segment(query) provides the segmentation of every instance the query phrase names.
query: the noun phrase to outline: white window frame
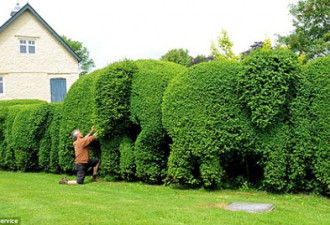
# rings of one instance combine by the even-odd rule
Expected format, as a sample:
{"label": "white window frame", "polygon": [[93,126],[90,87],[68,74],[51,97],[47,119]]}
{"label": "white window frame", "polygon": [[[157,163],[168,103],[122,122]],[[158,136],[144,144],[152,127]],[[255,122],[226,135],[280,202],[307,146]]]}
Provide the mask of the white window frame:
{"label": "white window frame", "polygon": [[[34,39],[19,39],[19,53],[22,54],[28,54],[32,55],[36,54],[36,40]],[[26,52],[21,52],[21,46],[25,46],[26,50]],[[30,52],[30,48],[28,47],[34,47],[34,52]],[[24,42],[26,43],[21,43]]]}
{"label": "white window frame", "polygon": [[0,78],[2,78],[2,80],[0,80],[0,84],[2,84],[2,87],[3,91],[4,92],[0,93],[0,96],[5,94],[5,80],[4,76],[0,75]]}

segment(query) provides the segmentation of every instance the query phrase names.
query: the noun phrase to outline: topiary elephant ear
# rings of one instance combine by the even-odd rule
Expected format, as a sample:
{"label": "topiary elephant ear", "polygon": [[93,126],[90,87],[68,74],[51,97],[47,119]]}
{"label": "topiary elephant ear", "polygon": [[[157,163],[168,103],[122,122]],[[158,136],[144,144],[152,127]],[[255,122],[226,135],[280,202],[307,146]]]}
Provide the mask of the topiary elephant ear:
{"label": "topiary elephant ear", "polygon": [[243,68],[239,78],[240,99],[247,107],[250,112],[250,116],[253,123],[259,128],[263,129],[276,121],[279,117],[286,117],[288,105],[293,94],[294,80],[298,77],[299,69],[299,64],[297,56],[292,52],[287,49],[280,49],[270,50],[260,49],[253,52],[243,60]]}
{"label": "topiary elephant ear", "polygon": [[128,129],[130,112],[129,108],[133,73],[137,73],[137,68],[133,61],[127,60],[114,63],[110,65],[102,71],[95,84],[95,121],[100,137],[108,138],[123,133],[125,129]]}

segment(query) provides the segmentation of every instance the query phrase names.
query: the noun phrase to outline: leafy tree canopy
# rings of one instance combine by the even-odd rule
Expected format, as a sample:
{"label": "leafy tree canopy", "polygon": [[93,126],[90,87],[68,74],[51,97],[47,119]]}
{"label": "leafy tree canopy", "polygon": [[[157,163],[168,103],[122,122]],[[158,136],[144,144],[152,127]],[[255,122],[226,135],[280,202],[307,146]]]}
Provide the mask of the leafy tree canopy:
{"label": "leafy tree canopy", "polygon": [[189,55],[189,51],[187,49],[183,49],[182,48],[178,49],[173,49],[167,52],[165,55],[161,56],[161,60],[172,62],[185,66],[187,66],[191,63],[192,59],[192,56]]}
{"label": "leafy tree canopy", "polygon": [[296,4],[290,5],[290,13],[293,17],[293,23],[294,29],[290,35],[286,36],[279,36],[279,42],[288,46],[295,52],[300,55],[305,53],[305,60],[311,60],[318,57],[322,56],[329,55],[330,43],[329,44],[330,36],[330,25],[329,21],[330,11],[330,2],[327,0],[301,0]]}
{"label": "leafy tree canopy", "polygon": [[233,45],[233,43],[229,38],[228,34],[226,30],[222,30],[221,34],[220,35],[217,40],[217,43],[212,42],[211,45],[211,55],[215,57],[215,60],[221,60],[236,61],[240,58],[237,56],[236,56],[232,49]]}
{"label": "leafy tree canopy", "polygon": [[94,61],[90,58],[89,54],[89,50],[84,46],[83,46],[82,42],[76,41],[73,40],[63,35],[61,37],[74,51],[81,59],[81,61],[79,64],[80,70],[80,74],[81,76],[87,74],[95,65]]}

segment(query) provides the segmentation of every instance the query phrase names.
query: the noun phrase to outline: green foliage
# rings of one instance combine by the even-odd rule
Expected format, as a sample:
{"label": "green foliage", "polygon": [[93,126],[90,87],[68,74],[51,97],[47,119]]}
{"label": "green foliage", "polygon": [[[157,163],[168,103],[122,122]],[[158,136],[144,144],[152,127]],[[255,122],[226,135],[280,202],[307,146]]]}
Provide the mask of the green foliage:
{"label": "green foliage", "polygon": [[12,141],[11,145],[15,151],[16,166],[18,170],[27,171],[34,171],[39,170],[38,161],[38,157],[39,143],[46,129],[48,112],[48,104],[39,104],[37,105],[27,105],[22,108],[20,112],[17,113],[16,117],[12,126]]}
{"label": "green foliage", "polygon": [[80,71],[80,75],[84,75],[88,73],[95,65],[94,61],[90,58],[89,51],[84,45],[83,47],[83,43],[78,41],[75,41],[63,35],[62,38],[70,47],[76,54],[80,57],[81,61],[79,64],[81,72]]}
{"label": "green foliage", "polygon": [[257,151],[262,152],[262,165],[264,169],[264,176],[262,184],[264,189],[274,192],[284,192],[289,191],[288,182],[290,156],[291,152],[290,151],[291,137],[290,128],[287,124],[281,123],[264,130],[257,132],[256,138],[258,138],[259,142],[257,145]]}
{"label": "green foliage", "polygon": [[[73,141],[71,136],[71,132],[75,129],[79,129],[85,136],[89,132],[95,120],[95,104],[94,91],[95,83],[99,75],[104,70],[97,70],[90,74],[82,77],[73,84],[67,94],[63,104],[63,116],[60,125],[60,135],[59,164],[61,168],[64,172],[71,172],[75,171],[74,166],[74,152]],[[93,151],[94,150],[90,151],[92,157]],[[96,151],[98,149],[93,149]]]}
{"label": "green foliage", "polygon": [[167,61],[179,64],[187,67],[187,66],[191,64],[193,57],[189,55],[189,51],[187,49],[183,49],[182,48],[178,49],[173,49],[167,52],[165,55],[161,56],[161,60]]}
{"label": "green foliage", "polygon": [[121,136],[116,135],[114,136],[113,136],[109,139],[100,139],[101,147],[101,152],[102,152],[101,156],[100,175],[104,177],[108,181],[112,181],[121,180],[120,165],[120,152],[119,148],[121,140]]}
{"label": "green foliage", "polygon": [[165,145],[163,145],[165,136],[162,124],[162,118],[161,105],[164,91],[171,79],[185,70],[184,66],[168,62],[152,60],[140,60],[135,62],[138,68],[138,72],[133,75],[130,110],[131,114],[131,121],[135,124],[140,126],[142,131],[137,138],[134,149],[136,165],[137,175],[138,178],[147,182],[154,183],[159,183],[164,177],[166,173],[166,161],[168,153]]}
{"label": "green foliage", "polygon": [[232,49],[233,45],[228,36],[228,34],[226,30],[222,30],[220,35],[217,40],[217,43],[212,42],[211,45],[211,55],[215,57],[215,60],[236,61],[240,58],[239,57],[235,55],[235,54]]}
{"label": "green foliage", "polygon": [[168,182],[194,186],[202,184],[207,187],[212,187],[221,184],[221,179],[224,173],[221,163],[221,155],[225,153],[230,154],[236,150],[240,154],[245,154],[249,152],[254,143],[254,134],[247,116],[240,108],[240,104],[236,93],[237,73],[241,70],[238,63],[223,61],[214,61],[209,63],[202,63],[192,67],[183,75],[175,77],[165,92],[163,104],[163,124],[173,141],[168,166],[167,178]]}
{"label": "green foliage", "polygon": [[133,150],[134,144],[130,138],[126,136],[125,135],[122,139],[122,140],[119,147],[120,157],[120,169],[121,177],[126,180],[131,181],[135,180],[137,178],[135,177],[136,167],[134,158],[134,154]]}
{"label": "green foliage", "polygon": [[33,99],[22,99],[16,100],[17,99],[13,100],[4,100],[0,101],[0,107],[6,107],[16,105],[22,105],[39,104],[46,103],[46,101],[39,100]]}
{"label": "green foliage", "polygon": [[307,191],[314,191],[320,193],[325,193],[329,195],[330,191],[330,167],[329,163],[330,159],[329,152],[330,152],[329,145],[330,139],[329,132],[330,128],[329,124],[330,116],[330,78],[329,74],[330,68],[330,56],[319,58],[306,65],[303,71],[303,77],[297,85],[297,96],[292,103],[290,109],[292,115],[291,120],[293,128],[293,149],[294,157],[291,163],[293,173],[290,178],[296,184],[295,189]]}
{"label": "green foliage", "polygon": [[122,133],[125,128],[127,129],[129,122],[129,108],[131,91],[132,81],[132,77],[134,73],[136,73],[137,69],[133,62],[128,60],[124,60],[124,61],[112,64],[103,70],[101,75],[97,80],[95,86],[96,118],[95,117],[96,122],[97,130],[100,136],[105,137],[109,137],[117,133]]}
{"label": "green foliage", "polygon": [[6,169],[12,170],[16,170],[16,164],[14,148],[13,144],[15,143],[15,140],[12,135],[13,125],[14,122],[17,115],[24,107],[24,106],[19,105],[15,105],[7,108],[7,112],[4,118],[5,118],[4,131],[4,138],[3,145],[2,154],[4,157],[2,162],[2,167]]}
{"label": "green foliage", "polygon": [[290,5],[290,12],[293,17],[293,24],[294,30],[290,35],[286,36],[279,36],[279,42],[287,45],[295,52],[299,55],[306,54],[306,60],[311,60],[317,57],[328,55],[330,51],[330,31],[329,33],[330,27],[329,19],[330,11],[330,2],[327,0],[300,0],[295,4]]}
{"label": "green foliage", "polygon": [[58,161],[59,139],[59,131],[60,123],[62,116],[62,111],[63,103],[53,103],[48,106],[49,111],[46,129],[44,134],[40,142],[39,153],[38,155],[39,159],[39,165],[42,170],[48,172],[57,173],[60,171]]}
{"label": "green foliage", "polygon": [[0,142],[0,168],[4,168],[5,166],[5,160],[4,162],[6,151],[5,134],[6,122],[6,118],[8,110],[8,109],[4,107],[0,107]]}
{"label": "green foliage", "polygon": [[240,86],[240,99],[246,106],[250,112],[252,122],[259,128],[265,128],[277,120],[278,118],[287,114],[287,108],[294,92],[293,82],[296,80],[299,75],[299,63],[295,54],[288,50],[282,49],[270,50],[258,49],[247,56],[243,61],[243,70],[240,74],[240,78],[239,82]]}

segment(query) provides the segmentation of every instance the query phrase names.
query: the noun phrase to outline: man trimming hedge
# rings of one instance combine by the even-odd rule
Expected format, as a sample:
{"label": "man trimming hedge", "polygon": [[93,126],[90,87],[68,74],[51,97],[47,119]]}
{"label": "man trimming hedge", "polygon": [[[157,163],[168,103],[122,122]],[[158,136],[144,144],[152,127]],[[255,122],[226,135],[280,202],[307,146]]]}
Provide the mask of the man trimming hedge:
{"label": "man trimming hedge", "polygon": [[89,133],[84,137],[80,130],[76,129],[72,132],[72,136],[74,141],[73,143],[75,151],[75,161],[76,165],[75,165],[77,172],[77,180],[74,180],[68,181],[65,176],[59,183],[62,184],[66,184],[73,185],[82,184],[84,183],[85,173],[86,175],[88,167],[93,167],[93,177],[92,181],[97,181],[97,174],[99,167],[100,163],[100,159],[92,158],[94,159],[89,159],[89,151],[87,147],[94,141],[97,136],[98,133],[96,132],[92,135],[94,131],[94,125],[91,129],[90,133]]}

